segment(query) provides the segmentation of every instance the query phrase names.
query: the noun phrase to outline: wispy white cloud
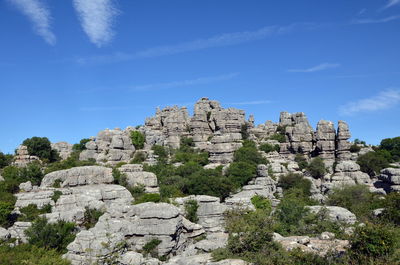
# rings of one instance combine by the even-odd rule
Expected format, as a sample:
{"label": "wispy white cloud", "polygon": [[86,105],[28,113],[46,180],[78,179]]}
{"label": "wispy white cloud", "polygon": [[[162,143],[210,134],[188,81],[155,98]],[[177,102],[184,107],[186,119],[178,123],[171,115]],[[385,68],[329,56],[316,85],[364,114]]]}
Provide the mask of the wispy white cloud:
{"label": "wispy white cloud", "polygon": [[104,55],[85,58],[77,58],[76,61],[81,64],[90,63],[109,63],[134,60],[141,58],[148,58],[164,56],[213,48],[236,45],[240,44],[264,39],[276,35],[285,34],[298,28],[301,29],[312,29],[318,27],[319,25],[308,23],[295,23],[285,26],[267,26],[254,31],[246,31],[229,33],[225,33],[208,38],[195,40],[173,45],[154,47],[133,53],[124,53],[120,52],[109,55]]}
{"label": "wispy white cloud", "polygon": [[162,89],[167,89],[171,88],[184,87],[211,83],[220,81],[227,80],[234,78],[239,74],[237,73],[230,73],[228,74],[227,74],[216,76],[203,77],[195,79],[187,80],[177,81],[162,83],[156,83],[143,85],[139,85],[132,87],[132,90],[139,91],[155,90]]}
{"label": "wispy white cloud", "polygon": [[400,104],[400,89],[389,89],[382,91],[377,95],[371,97],[358,100],[346,104],[339,107],[339,113],[343,115],[351,115],[356,114],[362,112],[372,112],[391,108],[399,104]]}
{"label": "wispy white cloud", "polygon": [[387,4],[382,8],[382,10],[392,7],[396,5],[400,5],[400,0],[388,0]]}
{"label": "wispy white cloud", "polygon": [[303,69],[289,69],[288,72],[296,72],[309,73],[326,70],[328,69],[340,67],[340,64],[336,63],[323,63],[309,68]]}
{"label": "wispy white cloud", "polygon": [[34,28],[35,32],[45,40],[48,44],[53,45],[56,43],[56,37],[51,29],[51,15],[50,11],[46,5],[40,0],[8,0],[19,10],[26,16],[27,16],[32,23]]}
{"label": "wispy white cloud", "polygon": [[351,22],[354,24],[370,24],[385,23],[393,21],[398,20],[400,19],[400,15],[395,15],[397,16],[391,16],[383,18],[377,19],[356,19]]}
{"label": "wispy white cloud", "polygon": [[225,103],[228,105],[255,105],[268,104],[273,102],[269,100],[256,100],[254,101],[247,101],[237,102]]}
{"label": "wispy white cloud", "polygon": [[358,14],[359,16],[364,14],[367,10],[368,9],[364,8],[362,9],[358,12]]}
{"label": "wispy white cloud", "polygon": [[88,36],[91,42],[100,47],[106,44],[111,41],[114,35],[113,26],[116,16],[119,12],[116,8],[112,0],[73,0],[74,7],[77,13],[82,25],[83,29]]}

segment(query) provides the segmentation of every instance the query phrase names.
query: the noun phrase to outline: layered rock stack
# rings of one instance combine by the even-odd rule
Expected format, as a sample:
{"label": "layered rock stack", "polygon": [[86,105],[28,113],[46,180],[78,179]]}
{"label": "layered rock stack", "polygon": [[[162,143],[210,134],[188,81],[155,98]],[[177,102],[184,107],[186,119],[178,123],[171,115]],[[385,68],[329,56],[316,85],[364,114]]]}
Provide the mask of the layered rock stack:
{"label": "layered rock stack", "polygon": [[71,154],[73,150],[72,151],[73,145],[66,142],[56,142],[58,143],[53,143],[51,144],[51,148],[57,151],[61,159],[64,160],[68,158]]}
{"label": "layered rock stack", "polygon": [[333,122],[329,121],[322,120],[317,123],[317,129],[315,134],[316,146],[315,151],[318,155],[318,156],[322,158],[327,166],[332,166],[335,161],[335,147],[336,133]]}
{"label": "layered rock stack", "polygon": [[350,160],[352,156],[350,152],[350,148],[351,144],[348,140],[351,136],[348,124],[347,123],[343,121],[339,121],[338,123],[338,127],[336,139],[336,156],[339,161],[341,161]]}
{"label": "layered rock stack", "polygon": [[114,165],[120,162],[129,162],[133,155],[135,151],[135,147],[134,147],[130,138],[130,129],[122,131],[121,129],[117,128],[118,129],[111,130],[107,129],[99,132],[97,137],[86,143],[86,150],[82,151],[80,155],[80,160],[85,160],[94,159],[98,163],[103,164],[107,163],[108,164]]}
{"label": "layered rock stack", "polygon": [[29,153],[27,147],[23,145],[20,145],[16,151],[17,154],[16,155],[14,159],[13,165],[19,167],[25,167],[30,163],[34,162],[35,161],[40,161],[39,157],[29,155]]}

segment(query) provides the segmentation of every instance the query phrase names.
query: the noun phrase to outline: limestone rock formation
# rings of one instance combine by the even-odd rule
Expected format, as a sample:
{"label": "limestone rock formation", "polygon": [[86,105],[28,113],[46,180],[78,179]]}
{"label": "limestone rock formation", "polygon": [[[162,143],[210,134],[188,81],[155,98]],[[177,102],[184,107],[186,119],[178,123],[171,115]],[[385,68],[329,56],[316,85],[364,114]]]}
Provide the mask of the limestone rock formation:
{"label": "limestone rock formation", "polygon": [[381,173],[378,177],[381,182],[384,182],[380,185],[384,188],[386,192],[400,192],[400,168],[386,168],[382,170],[381,169]]}
{"label": "limestone rock formation", "polygon": [[39,157],[29,155],[29,153],[27,147],[23,145],[20,145],[16,151],[17,154],[15,155],[14,160],[12,164],[15,166],[20,167],[25,167],[30,163],[37,161],[40,161]]}
{"label": "limestone rock formation", "polygon": [[126,176],[126,180],[129,186],[133,187],[136,186],[143,185],[145,188],[145,192],[150,193],[158,193],[159,191],[157,178],[155,174],[151,172],[147,172],[143,171],[143,165],[139,164],[125,164],[127,165],[122,165],[118,170]]}
{"label": "limestone rock formation", "polygon": [[100,166],[84,166],[82,167],[77,167],[69,169],[52,172],[44,176],[44,177],[41,183],[41,188],[52,187],[58,180],[61,187],[71,187],[76,186],[93,184],[112,183],[114,179],[112,175],[112,169]]}
{"label": "limestone rock formation", "polygon": [[335,147],[336,133],[334,125],[331,121],[322,120],[318,122],[317,127],[316,134],[315,132],[316,147],[315,151],[324,161],[327,166],[332,166],[335,161]]}
{"label": "limestone rock formation", "polygon": [[86,150],[82,151],[80,155],[80,160],[85,160],[94,159],[97,163],[104,164],[109,164],[114,165],[120,162],[129,162],[135,152],[135,148],[132,143],[130,136],[131,128],[127,128],[127,129],[123,131],[117,128],[113,130],[107,129],[98,133],[97,137],[86,143]]}
{"label": "limestone rock formation", "polygon": [[307,206],[308,209],[313,213],[317,213],[323,210],[327,211],[328,218],[333,222],[338,222],[348,224],[354,224],[357,220],[355,215],[348,210],[344,208],[335,206]]}
{"label": "limestone rock formation", "polygon": [[66,142],[56,142],[58,143],[53,143],[51,144],[51,148],[57,151],[61,159],[64,160],[68,158],[71,154],[73,150],[72,151],[73,145]]}
{"label": "limestone rock formation", "polygon": [[348,140],[351,136],[348,124],[347,123],[343,121],[339,121],[338,124],[337,134],[336,139],[336,150],[336,156],[339,161],[341,161],[350,160],[352,156],[350,152],[350,148],[351,144]]}

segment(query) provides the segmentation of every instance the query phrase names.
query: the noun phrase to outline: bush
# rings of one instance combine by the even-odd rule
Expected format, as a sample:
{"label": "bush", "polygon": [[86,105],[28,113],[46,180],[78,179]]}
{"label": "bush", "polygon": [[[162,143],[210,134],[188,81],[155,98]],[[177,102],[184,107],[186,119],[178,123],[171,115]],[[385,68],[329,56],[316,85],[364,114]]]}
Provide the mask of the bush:
{"label": "bush", "polygon": [[33,137],[31,138],[25,139],[22,144],[26,146],[28,150],[28,153],[33,156],[37,156],[41,159],[50,162],[54,162],[60,159],[60,158],[56,150],[51,149],[51,144],[47,137]]}
{"label": "bush", "polygon": [[134,157],[130,162],[132,164],[139,164],[145,161],[147,157],[146,153],[138,151],[136,151]]}
{"label": "bush", "polygon": [[393,159],[393,160],[397,161],[400,160],[400,137],[394,137],[396,138],[391,138],[383,139],[380,144],[380,149],[388,151],[391,155]]}
{"label": "bush", "polygon": [[351,255],[356,258],[364,256],[377,258],[393,254],[395,249],[398,242],[398,232],[394,231],[392,227],[368,223],[364,226],[358,226],[355,231],[354,235],[350,238],[351,248]]}
{"label": "bush", "polygon": [[78,152],[82,152],[80,151],[86,150],[86,143],[90,142],[91,140],[87,138],[84,138],[83,140],[82,138],[78,144],[74,144],[72,149],[74,150],[72,151]]}
{"label": "bush", "polygon": [[311,175],[312,177],[316,178],[320,178],[324,176],[326,172],[326,168],[322,158],[317,157],[313,159],[312,159],[307,168],[307,170]]}
{"label": "bush", "polygon": [[57,191],[54,191],[52,196],[51,199],[56,203],[63,193],[61,191],[55,190]]}
{"label": "bush", "polygon": [[382,207],[383,201],[379,199],[379,196],[370,192],[367,186],[363,185],[354,185],[350,186],[345,186],[341,188],[334,189],[332,193],[329,194],[326,203],[327,205],[336,206],[342,207],[347,209],[356,215],[360,221],[368,220],[371,216],[371,212],[375,209]]}
{"label": "bush", "polygon": [[262,151],[266,152],[264,153],[269,153],[275,151],[279,152],[280,150],[280,146],[277,144],[273,145],[266,143],[261,145],[260,145],[259,149]]}
{"label": "bush", "polygon": [[185,217],[190,221],[194,223],[197,223],[198,221],[197,210],[199,206],[196,200],[189,200],[185,202],[184,205],[186,213]]}
{"label": "bush", "polygon": [[351,153],[358,153],[361,149],[362,148],[358,145],[356,144],[352,144],[354,145],[351,145],[350,150]]}
{"label": "bush", "polygon": [[60,221],[56,223],[48,223],[46,218],[38,218],[33,222],[31,227],[24,231],[28,238],[28,242],[33,245],[42,248],[49,249],[53,249],[59,252],[65,252],[68,244],[74,240],[76,231],[74,223],[69,223],[64,221]]}
{"label": "bush", "polygon": [[53,207],[49,204],[46,205],[39,209],[36,204],[29,204],[29,205],[20,209],[21,215],[18,217],[18,221],[27,222],[31,222],[37,219],[41,214],[50,213],[52,208]]}
{"label": "bush", "polygon": [[153,202],[157,203],[161,201],[161,197],[160,194],[154,193],[146,193],[148,194],[144,194],[138,198],[138,199],[134,201],[134,204],[138,204],[148,202]]}
{"label": "bush", "polygon": [[288,174],[281,176],[279,180],[278,185],[279,186],[285,191],[292,189],[300,189],[306,197],[307,196],[311,196],[311,191],[310,193],[311,186],[311,182],[308,180],[303,178],[303,176],[299,174],[293,173],[288,173]]}
{"label": "bush", "polygon": [[82,224],[86,229],[89,229],[95,226],[98,221],[98,220],[104,213],[105,212],[95,209],[90,209],[89,207],[85,207],[84,220]]}
{"label": "bush", "polygon": [[269,137],[270,140],[275,140],[279,142],[280,143],[284,143],[286,142],[286,138],[284,134],[280,134],[279,133],[275,134]]}
{"label": "bush", "polygon": [[12,226],[15,221],[17,216],[13,215],[12,212],[14,209],[14,203],[10,202],[0,201],[0,227],[7,228],[11,226]]}
{"label": "bush", "polygon": [[295,162],[298,164],[300,170],[306,169],[308,166],[308,162],[306,158],[302,155],[300,154],[296,154],[295,158]]}
{"label": "bush", "polygon": [[136,149],[142,149],[144,148],[145,138],[144,134],[138,131],[132,131],[130,137],[132,141],[133,146],[134,145]]}
{"label": "bush", "polygon": [[159,163],[166,163],[168,159],[169,154],[169,150],[166,148],[162,146],[158,145],[153,145],[152,149],[157,157],[158,164]]}
{"label": "bush", "polygon": [[153,256],[156,256],[156,253],[154,253],[157,247],[162,241],[158,239],[154,238],[155,239],[152,239],[143,246],[143,252],[145,255],[150,254]]}
{"label": "bush", "polygon": [[267,213],[270,213],[272,210],[272,205],[269,199],[259,195],[255,195],[255,196],[251,198],[251,202],[255,208],[259,210],[263,210]]}
{"label": "bush", "polygon": [[0,169],[10,165],[13,159],[13,156],[9,154],[5,154],[1,152],[0,153]]}
{"label": "bush", "polygon": [[28,265],[70,265],[69,261],[62,258],[60,254],[54,250],[48,250],[44,248],[40,248],[33,245],[26,244],[22,244],[12,247],[6,244],[0,246],[0,265],[22,265],[20,264]]}
{"label": "bush", "polygon": [[383,168],[389,167],[390,155],[391,154],[387,151],[383,150],[379,150],[375,152],[369,152],[358,157],[357,162],[360,166],[361,171],[368,174],[368,175],[373,176],[377,175]]}
{"label": "bush", "polygon": [[40,163],[36,162],[32,162],[27,165],[27,166],[23,168],[19,168],[14,166],[8,166],[3,169],[2,175],[4,178],[6,182],[13,183],[18,186],[21,182],[31,181],[33,185],[40,185],[42,179],[44,175],[42,171],[42,169]]}
{"label": "bush", "polygon": [[74,151],[68,158],[64,160],[55,162],[48,165],[46,169],[45,170],[45,174],[56,171],[68,169],[75,167],[86,166],[96,165],[96,161],[94,159],[83,161],[79,160],[79,156],[80,152]]}
{"label": "bush", "polygon": [[395,225],[400,226],[400,193],[394,192],[392,192],[386,196],[384,203],[384,210],[382,214],[381,219],[387,222],[391,223]]}
{"label": "bush", "polygon": [[248,125],[247,123],[241,125],[241,130],[240,132],[243,140],[247,140],[249,138]]}
{"label": "bush", "polygon": [[180,148],[175,152],[174,157],[174,162],[180,162],[185,163],[190,162],[194,162],[204,166],[204,165],[208,164],[208,156],[209,156],[207,152],[200,152],[200,151],[193,148],[194,147],[194,143],[192,138],[190,138],[182,137],[180,143]]}

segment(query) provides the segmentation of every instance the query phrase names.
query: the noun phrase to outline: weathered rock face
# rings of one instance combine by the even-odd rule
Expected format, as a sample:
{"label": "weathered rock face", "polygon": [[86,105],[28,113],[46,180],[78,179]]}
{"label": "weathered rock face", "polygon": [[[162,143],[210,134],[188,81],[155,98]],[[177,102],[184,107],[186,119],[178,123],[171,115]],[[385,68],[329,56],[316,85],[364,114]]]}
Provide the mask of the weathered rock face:
{"label": "weathered rock face", "polygon": [[145,187],[145,192],[150,193],[158,193],[159,191],[157,178],[155,174],[151,172],[147,172],[143,171],[143,165],[139,164],[127,164],[122,166],[118,169],[121,173],[125,174],[128,185],[132,187],[142,185]]}
{"label": "weathered rock face", "polygon": [[319,157],[323,158],[325,163],[329,166],[333,165],[335,158],[335,147],[336,133],[334,125],[331,121],[326,121],[322,120],[317,123],[317,129],[315,134],[316,146],[315,150]]}
{"label": "weathered rock face", "polygon": [[17,153],[12,164],[15,166],[20,167],[25,167],[30,163],[37,161],[40,161],[39,157],[29,155],[27,147],[23,145],[20,145],[16,151]]}
{"label": "weathered rock face", "polygon": [[327,211],[328,218],[333,222],[338,222],[346,224],[353,224],[357,221],[356,217],[353,213],[346,209],[341,207],[333,206],[305,206],[313,213],[317,213],[323,210]]}
{"label": "weathered rock face", "polygon": [[80,160],[85,160],[94,159],[97,163],[104,164],[109,164],[114,165],[120,162],[129,162],[135,152],[135,148],[132,143],[130,136],[131,129],[129,128],[123,131],[119,129],[110,130],[108,129],[99,132],[96,138],[85,144],[86,150],[82,151],[80,155]]}
{"label": "weathered rock face", "polygon": [[349,129],[349,127],[347,123],[343,121],[339,121],[338,123],[338,127],[336,139],[336,143],[337,147],[336,154],[337,159],[340,161],[350,160],[352,156],[350,152],[350,148],[351,144],[348,140],[351,136]]}
{"label": "weathered rock face", "polygon": [[28,243],[28,239],[25,234],[25,230],[31,227],[31,222],[15,222],[13,226],[8,229],[10,239],[11,238],[16,239],[17,243]]}
{"label": "weathered rock face", "polygon": [[345,252],[350,245],[349,240],[340,240],[334,239],[334,235],[328,235],[332,233],[323,232],[319,237],[314,238],[306,236],[296,236],[284,237],[276,233],[274,235],[274,241],[278,242],[282,245],[284,249],[290,251],[298,248],[305,252],[316,254],[321,256],[325,256],[329,253],[333,253],[339,255]]}
{"label": "weathered rock face", "polygon": [[146,137],[146,142],[149,144],[155,144],[169,146],[173,148],[178,148],[180,144],[180,137],[188,133],[189,125],[189,116],[186,107],[179,108],[176,106],[172,107],[167,107],[161,110],[157,109],[155,116],[146,119],[144,128]]}
{"label": "weathered rock face", "polygon": [[385,189],[386,192],[400,192],[400,169],[398,168],[386,168],[382,170],[381,169],[381,173],[378,177],[381,182],[384,182],[380,185]]}
{"label": "weathered rock face", "polygon": [[331,178],[331,182],[332,186],[328,188],[341,187],[346,185],[363,184],[370,184],[371,182],[369,175],[360,171],[360,167],[356,162],[352,161],[342,161],[337,164],[335,168],[335,172],[332,176]]}
{"label": "weathered rock face", "polygon": [[66,142],[59,142],[57,143],[52,143],[51,145],[52,149],[56,150],[61,158],[63,160],[67,159],[71,154],[73,150],[72,151],[73,145]]}
{"label": "weathered rock face", "polygon": [[282,130],[285,129],[285,135],[287,136],[289,144],[288,144],[287,148],[291,153],[295,153],[310,154],[313,149],[314,133],[312,127],[311,127],[305,114],[301,112],[292,114],[285,112],[281,112],[279,125]]}
{"label": "weathered rock face", "polygon": [[59,182],[61,187],[69,187],[94,184],[113,183],[114,179],[112,175],[112,169],[100,166],[84,166],[82,167],[77,167],[65,170],[56,171],[45,175],[41,183],[41,188],[52,187],[58,179]]}
{"label": "weathered rock face", "polygon": [[200,225],[194,224],[184,218],[180,213],[179,209],[172,205],[164,203],[144,203],[137,205],[128,205],[122,208],[115,209],[111,209],[101,217],[95,227],[77,234],[76,239],[67,247],[68,253],[64,256],[73,262],[71,264],[87,264],[98,261],[100,262],[114,253],[122,252],[129,250],[139,252],[145,244],[153,239],[157,239],[162,242],[156,247],[158,255],[167,255],[183,251],[187,243],[192,238],[203,234],[204,232]]}
{"label": "weathered rock face", "polygon": [[216,135],[211,139],[211,143],[206,150],[209,152],[209,162],[214,163],[226,164],[232,161],[233,159],[234,152],[242,146],[242,144],[240,141],[242,138],[240,133],[230,133],[224,134],[216,133]]}

